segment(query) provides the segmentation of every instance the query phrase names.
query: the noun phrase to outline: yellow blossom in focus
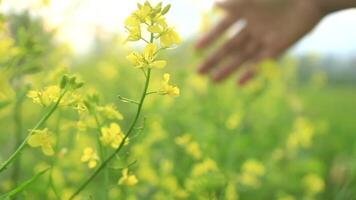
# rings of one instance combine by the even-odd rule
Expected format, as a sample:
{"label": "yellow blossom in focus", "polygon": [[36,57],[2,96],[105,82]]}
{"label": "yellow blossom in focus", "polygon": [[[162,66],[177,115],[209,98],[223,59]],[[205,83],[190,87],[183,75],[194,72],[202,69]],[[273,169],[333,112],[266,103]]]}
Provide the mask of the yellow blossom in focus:
{"label": "yellow blossom in focus", "polygon": [[180,91],[178,87],[174,86],[173,86],[169,84],[170,76],[168,73],[165,73],[163,77],[163,81],[161,83],[161,87],[159,91],[159,94],[163,95],[178,96],[180,95]]}
{"label": "yellow blossom in focus", "polygon": [[119,179],[118,184],[121,185],[132,186],[137,184],[138,182],[138,181],[135,175],[129,175],[128,170],[126,167],[122,172],[122,177]]}
{"label": "yellow blossom in focus", "polygon": [[137,68],[154,68],[161,69],[165,67],[167,63],[166,61],[162,60],[156,60],[157,48],[157,47],[155,44],[151,43],[149,43],[145,48],[142,54],[135,52],[134,52],[127,56],[127,59]]}
{"label": "yellow blossom in focus", "polygon": [[29,138],[27,142],[32,147],[41,147],[42,151],[45,155],[50,156],[54,154],[54,151],[52,145],[53,145],[53,141],[49,132],[47,128],[46,128],[42,130],[35,130],[31,131],[33,132],[31,136]]}
{"label": "yellow blossom in focus", "polygon": [[86,147],[83,152],[83,154],[81,158],[81,162],[88,162],[88,167],[91,168],[95,168],[97,165],[98,156],[97,155],[93,149],[89,147]]}
{"label": "yellow blossom in focus", "polygon": [[129,35],[127,39],[127,41],[137,41],[141,39],[141,30],[140,26],[134,26],[132,27],[127,27],[128,32],[129,30]]}
{"label": "yellow blossom in focus", "polygon": [[[125,136],[124,135],[119,125],[115,123],[111,123],[110,127],[103,127],[101,130],[102,135],[101,135],[100,139],[103,144],[109,146],[110,146],[113,148],[118,148],[120,144],[123,140]],[[126,139],[125,145],[127,145],[129,141],[130,140]]]}
{"label": "yellow blossom in focus", "polygon": [[308,175],[304,176],[303,181],[304,187],[308,195],[312,196],[324,191],[325,187],[325,185],[324,180],[317,175],[315,174],[306,174]]}
{"label": "yellow blossom in focus", "polygon": [[160,40],[161,46],[164,47],[169,47],[173,45],[178,45],[181,41],[181,39],[177,32],[172,28],[167,28],[162,34],[161,32]]}

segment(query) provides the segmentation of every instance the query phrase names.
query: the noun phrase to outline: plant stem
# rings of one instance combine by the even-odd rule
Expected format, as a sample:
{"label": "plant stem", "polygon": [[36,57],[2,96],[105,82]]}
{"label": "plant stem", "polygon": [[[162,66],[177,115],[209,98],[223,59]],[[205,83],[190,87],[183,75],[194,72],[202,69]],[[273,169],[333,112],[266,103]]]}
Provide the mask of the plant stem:
{"label": "plant stem", "polygon": [[[98,135],[97,136],[97,143],[100,153],[100,160],[104,160],[106,156],[106,152],[100,141],[101,130],[102,126],[97,115],[96,110],[93,113],[97,126]],[[108,168],[105,169],[104,180],[104,187],[108,189],[109,183],[109,173]],[[108,199],[108,195],[107,190],[104,190],[104,199]]]}
{"label": "plant stem", "polygon": [[0,173],[7,169],[8,165],[10,165],[19,155],[25,147],[27,143],[27,141],[30,137],[33,134],[34,130],[39,129],[50,117],[58,107],[58,106],[60,103],[60,102],[66,93],[67,91],[68,90],[64,90],[61,94],[57,101],[52,107],[38,122],[33,128],[27,136],[23,141],[12,155],[2,164],[0,169]]}
{"label": "plant stem", "polygon": [[146,95],[148,88],[150,80],[151,73],[151,69],[148,69],[146,81],[144,88],[138,107],[135,117],[127,133],[121,142],[118,148],[105,160],[101,163],[101,164],[94,172],[77,190],[70,198],[70,200],[74,199],[96,176],[105,168],[108,164],[120,151],[123,147],[126,141],[134,129],[135,126],[140,116],[142,109],[143,104],[146,97]]}
{"label": "plant stem", "polygon": [[[17,94],[16,102],[14,106],[14,110],[15,136],[15,143],[14,150],[16,150],[16,147],[20,145],[21,145],[22,130],[23,126],[22,119],[21,113],[22,115],[22,105],[24,98],[25,95],[21,94]],[[14,162],[12,174],[12,179],[14,184],[17,185],[17,184],[19,177],[21,163],[20,162],[20,156],[19,159],[15,160]]]}

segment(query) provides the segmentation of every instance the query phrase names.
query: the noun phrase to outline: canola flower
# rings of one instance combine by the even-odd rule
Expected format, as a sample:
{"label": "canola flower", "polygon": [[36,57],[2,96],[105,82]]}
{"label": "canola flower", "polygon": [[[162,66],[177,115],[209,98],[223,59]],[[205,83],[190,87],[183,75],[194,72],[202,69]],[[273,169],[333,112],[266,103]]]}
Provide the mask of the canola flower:
{"label": "canola flower", "polygon": [[[115,149],[119,147],[120,144],[123,140],[125,136],[124,135],[119,125],[115,123],[111,123],[109,127],[103,127],[101,130],[102,135],[101,135],[100,139],[103,144],[107,146],[110,146]],[[129,143],[129,139],[128,138],[125,142],[125,146],[126,145]]]}
{"label": "canola flower", "polygon": [[[61,80],[59,85],[60,93],[57,99],[53,102],[51,107],[43,116],[37,123],[27,136],[17,148],[9,157],[9,158],[4,161],[0,167],[0,173],[7,169],[8,166],[17,159],[19,155],[23,150],[28,143],[31,146],[36,147],[41,146],[43,152],[47,155],[54,155],[53,149],[51,149],[51,141],[48,136],[48,132],[44,131],[45,129],[38,131],[47,121],[53,114],[61,103],[63,99],[68,92],[77,90],[83,86],[83,82],[78,82],[75,76],[70,77],[66,75],[64,75]],[[48,99],[52,99],[57,93],[57,89],[51,89],[45,94],[49,95],[44,98]],[[52,88],[57,88],[56,86]]]}
{"label": "canola flower", "polygon": [[49,86],[45,88],[42,90],[30,90],[27,95],[31,100],[32,98],[33,103],[42,105],[42,106],[46,107],[57,101],[60,95],[60,87],[56,85],[52,85],[54,86]]}
{"label": "canola flower", "polygon": [[313,196],[318,194],[319,193],[323,192],[325,188],[325,184],[323,179],[317,175],[312,173],[308,174],[303,177],[303,183],[305,190],[307,194],[307,196]]}
{"label": "canola flower", "polygon": [[265,173],[265,169],[264,165],[260,162],[256,160],[252,159],[248,159],[250,160],[245,161],[242,166],[242,171],[239,177],[241,183],[246,186],[254,188],[258,188],[261,184],[260,179]]}
{"label": "canola flower", "polygon": [[170,79],[170,75],[167,73],[166,72],[163,76],[163,80],[161,84],[161,87],[159,91],[159,94],[164,95],[174,96],[178,96],[180,95],[180,91],[178,87],[170,85],[169,83]]}
{"label": "canola flower", "polygon": [[179,137],[175,138],[175,143],[180,146],[184,148],[186,153],[191,156],[196,160],[200,160],[202,157],[202,153],[198,142],[194,141],[192,141],[192,139],[191,135],[187,134],[186,134]]}
{"label": "canola flower", "polygon": [[155,44],[149,43],[145,48],[143,53],[141,54],[136,52],[132,52],[131,54],[127,56],[127,59],[137,68],[153,68],[160,69],[164,68],[167,64],[168,63],[164,60],[156,60],[157,47]]}
{"label": "canola flower", "polygon": [[54,154],[53,145],[53,140],[51,137],[52,134],[51,134],[47,128],[46,128],[42,130],[32,130],[33,133],[29,138],[27,142],[32,147],[41,147],[42,152],[46,155],[48,156],[52,156]]}
{"label": "canola flower", "polygon": [[[124,145],[128,143],[130,135],[135,131],[135,127],[140,117],[145,99],[148,95],[156,93],[164,95],[177,96],[179,95],[179,88],[171,85],[169,83],[170,76],[165,74],[162,86],[161,87],[158,92],[148,92],[152,71],[154,69],[162,69],[167,66],[167,61],[158,58],[160,51],[176,45],[180,43],[180,38],[174,28],[169,26],[168,25],[164,16],[167,14],[170,9],[170,5],[163,7],[161,2],[153,6],[147,1],[143,4],[137,4],[137,10],[133,12],[125,21],[125,27],[129,33],[126,41],[144,41],[146,45],[142,53],[138,52],[133,52],[127,56],[128,61],[136,68],[141,70],[146,78],[142,95],[139,101],[119,96],[119,98],[125,102],[133,103],[137,105],[137,111],[131,124],[125,135],[117,124],[113,123],[108,127],[101,128],[101,134],[100,141],[105,145],[109,145],[115,149],[100,165],[79,187],[71,196],[69,199],[74,199],[90,182],[104,170],[114,157],[120,152]],[[128,171],[123,170],[123,177],[119,180],[119,184],[129,185],[130,186],[136,184],[138,180],[137,180],[136,176],[128,175]],[[144,38],[144,31],[150,35],[150,38]],[[159,45],[157,44],[156,40],[159,40]]]}
{"label": "canola flower", "polygon": [[114,105],[110,104],[108,105],[102,106],[98,106],[96,110],[108,119],[113,120],[122,120],[124,118],[122,114],[118,111],[117,110]]}
{"label": "canola flower", "polygon": [[122,173],[122,177],[119,179],[118,184],[121,185],[132,186],[137,184],[138,182],[138,180],[136,176],[134,175],[129,175],[129,172],[127,168],[123,169]]}
{"label": "canola flower", "polygon": [[86,162],[88,163],[88,167],[91,168],[95,168],[97,165],[98,159],[99,159],[97,154],[96,153],[93,149],[94,148],[88,147],[86,147],[83,152],[83,154],[81,158],[81,162]]}

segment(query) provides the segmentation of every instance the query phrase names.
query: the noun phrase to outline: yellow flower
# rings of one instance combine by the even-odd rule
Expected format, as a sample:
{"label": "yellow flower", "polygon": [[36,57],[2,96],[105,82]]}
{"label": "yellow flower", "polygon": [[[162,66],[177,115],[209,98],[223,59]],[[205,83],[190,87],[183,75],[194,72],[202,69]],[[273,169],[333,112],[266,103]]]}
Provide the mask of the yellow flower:
{"label": "yellow flower", "polygon": [[110,104],[109,105],[103,106],[101,106],[97,107],[97,109],[102,115],[108,119],[115,120],[122,120],[123,118],[122,114],[116,110],[115,106]]}
{"label": "yellow flower", "polygon": [[92,148],[88,147],[84,149],[83,154],[81,158],[81,162],[88,162],[88,167],[90,168],[94,168],[98,165],[97,164],[98,157],[96,153]]}
{"label": "yellow flower", "polygon": [[178,45],[181,41],[181,39],[178,33],[172,28],[167,28],[162,34],[161,32],[160,38],[160,42],[162,47],[169,47],[175,44]]}
{"label": "yellow flower", "polygon": [[[124,137],[125,137],[119,125],[115,123],[111,123],[110,127],[103,127],[101,130],[102,135],[100,138],[100,139],[104,145],[109,145],[113,148],[118,148]],[[128,144],[129,140],[130,139],[126,139],[125,144],[126,145]]]}
{"label": "yellow flower", "polygon": [[127,41],[137,41],[141,39],[141,30],[140,26],[132,26],[134,27],[129,27],[125,28],[129,31],[129,37],[128,35]]}
{"label": "yellow flower", "polygon": [[166,61],[162,60],[156,60],[157,48],[156,44],[150,43],[145,47],[143,54],[142,54],[135,52],[134,52],[127,56],[127,59],[137,68],[156,68],[161,69],[165,67],[167,63]]}
{"label": "yellow flower", "polygon": [[297,118],[294,124],[294,129],[292,133],[288,136],[287,141],[287,149],[292,152],[299,149],[300,148],[308,148],[312,145],[312,141],[315,134],[314,128],[310,122],[306,119],[301,117]]}
{"label": "yellow flower", "polygon": [[211,159],[207,159],[202,162],[198,164],[194,165],[193,169],[192,170],[192,175],[196,177],[207,173],[213,171],[217,171],[218,169],[217,165],[215,161]]}
{"label": "yellow flower", "polygon": [[265,174],[265,168],[261,162],[254,160],[250,159],[252,160],[247,160],[242,166],[242,172],[239,177],[241,183],[244,185],[255,188],[259,187],[261,183],[260,182],[259,178]]}
{"label": "yellow flower", "polygon": [[33,103],[40,104],[43,106],[48,106],[52,103],[56,102],[58,99],[60,95],[60,90],[59,86],[49,86],[41,90],[32,90],[28,92],[27,97],[31,98],[33,102]]}
{"label": "yellow flower", "polygon": [[199,144],[196,142],[191,142],[191,143],[187,145],[185,151],[195,159],[197,160],[201,159],[202,155]]}
{"label": "yellow flower", "polygon": [[28,140],[28,144],[32,147],[41,147],[42,151],[45,155],[50,156],[54,154],[54,151],[52,146],[53,142],[52,138],[49,136],[51,135],[46,127],[45,129],[41,130],[34,130],[32,131],[33,133]]}
{"label": "yellow flower", "polygon": [[175,138],[175,142],[177,145],[184,146],[188,144],[191,140],[192,139],[191,136],[192,135],[186,134],[182,136],[180,136]]}
{"label": "yellow flower", "polygon": [[131,15],[126,19],[124,23],[126,27],[135,27],[140,26],[140,22],[141,24],[140,19],[135,15],[133,14]]}
{"label": "yellow flower", "polygon": [[306,192],[307,190],[308,195],[315,195],[325,190],[325,185],[324,180],[317,175],[315,174],[308,174],[303,178],[303,182]]}
{"label": "yellow flower", "polygon": [[262,163],[258,161],[254,160],[247,160],[242,166],[242,170],[246,173],[252,174],[257,176],[261,176],[265,174],[265,169]]}
{"label": "yellow flower", "polygon": [[121,185],[132,186],[138,183],[138,181],[135,175],[129,175],[128,173],[128,169],[126,168],[124,169],[123,169],[122,173],[122,177],[119,179],[118,184]]}
{"label": "yellow flower", "polygon": [[139,9],[132,14],[133,15],[139,20],[140,20],[141,23],[148,22],[150,19],[151,14],[152,16],[152,11],[153,11],[152,7],[147,0],[144,4],[145,5],[140,6]]}
{"label": "yellow flower", "polygon": [[159,93],[162,95],[179,96],[180,95],[180,91],[178,87],[174,86],[173,86],[169,84],[170,76],[167,72],[165,75],[164,73],[162,84],[161,82],[161,87]]}

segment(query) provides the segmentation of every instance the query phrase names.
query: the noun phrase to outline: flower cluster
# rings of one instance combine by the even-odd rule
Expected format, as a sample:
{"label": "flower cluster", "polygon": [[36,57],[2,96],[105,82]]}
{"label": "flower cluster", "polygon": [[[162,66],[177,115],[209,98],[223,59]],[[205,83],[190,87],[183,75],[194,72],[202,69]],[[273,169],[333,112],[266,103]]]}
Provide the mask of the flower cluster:
{"label": "flower cluster", "polygon": [[43,88],[45,89],[37,90],[32,90],[28,92],[27,96],[32,99],[33,103],[42,105],[43,106],[48,106],[57,101],[60,95],[60,87],[56,85],[52,85],[54,86],[50,86]]}
{"label": "flower cluster", "polygon": [[88,163],[88,167],[91,168],[95,168],[97,164],[97,162],[99,158],[97,154],[92,148],[88,147],[84,149],[83,154],[81,158],[81,162],[86,162]]}
{"label": "flower cluster", "polygon": [[143,5],[138,4],[138,10],[134,11],[125,21],[125,27],[129,32],[128,41],[137,41],[142,39],[142,25],[146,26],[148,32],[149,32],[153,35],[155,39],[159,39],[161,47],[165,48],[180,43],[180,38],[177,32],[171,27],[169,27],[164,16],[170,9],[170,5],[165,6],[167,7],[162,8],[162,3],[157,4],[156,6],[152,6],[147,0]]}
{"label": "flower cluster", "polygon": [[[157,58],[159,51],[171,47],[180,43],[180,37],[173,27],[168,26],[164,15],[167,14],[170,8],[170,4],[162,8],[162,3],[153,6],[147,1],[142,5],[138,3],[138,9],[131,14],[125,21],[125,26],[129,33],[127,41],[137,41],[142,40],[147,43],[142,53],[137,52],[133,52],[126,57],[135,67],[143,70],[150,69],[162,69],[167,65],[167,61],[158,59]],[[168,73],[164,74],[160,89],[156,92],[162,95],[179,96],[180,92],[178,87],[169,84],[170,76]],[[150,36],[150,39],[144,38],[143,33],[144,28]],[[159,45],[154,43],[155,40],[159,40]]]}

